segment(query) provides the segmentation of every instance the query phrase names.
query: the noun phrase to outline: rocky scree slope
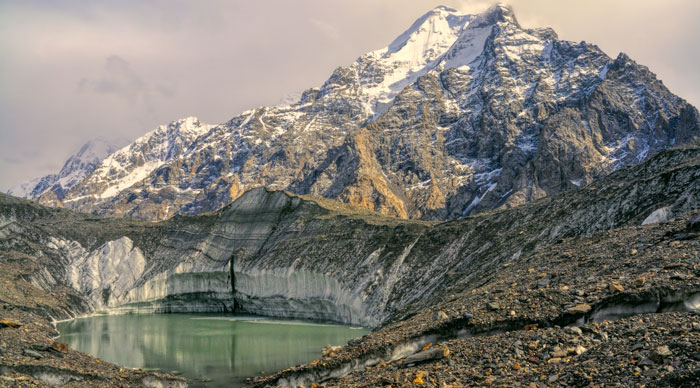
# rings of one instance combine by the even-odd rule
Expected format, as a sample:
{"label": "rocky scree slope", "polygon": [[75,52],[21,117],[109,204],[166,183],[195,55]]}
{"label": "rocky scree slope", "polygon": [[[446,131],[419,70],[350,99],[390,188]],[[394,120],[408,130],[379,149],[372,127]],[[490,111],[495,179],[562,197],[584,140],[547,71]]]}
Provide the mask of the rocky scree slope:
{"label": "rocky scree slope", "polygon": [[251,190],[220,211],[193,216],[179,216],[165,222],[155,223],[94,217],[61,209],[49,209],[7,196],[2,196],[2,252],[20,252],[27,257],[45,257],[49,262],[47,270],[34,272],[27,280],[47,292],[58,286],[68,286],[83,296],[75,311],[65,311],[52,317],[63,317],[96,310],[112,312],[243,311],[272,316],[323,319],[375,327],[413,313],[453,288],[474,288],[487,281],[505,263],[518,261],[522,256],[561,239],[585,235],[630,224],[638,225],[663,208],[666,219],[700,208],[700,145],[690,145],[661,152],[641,165],[622,169],[585,187],[509,209],[486,212],[465,219],[443,223],[399,220],[330,200],[310,198],[262,188]]}
{"label": "rocky scree slope", "polygon": [[567,238],[546,246],[498,268],[492,277],[477,287],[452,290],[425,308],[381,328],[308,364],[290,368],[270,376],[254,378],[255,386],[317,386],[322,387],[433,386],[457,388],[479,386],[571,387],[604,386],[693,387],[699,384],[700,348],[700,264],[700,213],[696,212],[663,224],[622,227],[581,238]]}
{"label": "rocky scree slope", "polygon": [[[323,86],[305,91],[298,102],[289,105],[251,109],[221,125],[207,126],[190,117],[159,128],[104,160],[94,172],[69,190],[59,203],[70,209],[97,214],[160,220],[179,214],[194,214],[220,208],[257,185],[298,194],[327,197],[401,218],[440,220],[456,219],[490,209],[507,208],[581,186],[625,166],[637,164],[665,148],[686,143],[700,133],[699,111],[669,91],[651,71],[622,54],[613,59],[592,44],[563,41],[549,28],[523,29],[508,6],[494,6],[480,15],[466,15],[444,6],[431,10],[385,48],[365,54],[350,65],[337,68]],[[39,201],[53,203],[45,194]]]}

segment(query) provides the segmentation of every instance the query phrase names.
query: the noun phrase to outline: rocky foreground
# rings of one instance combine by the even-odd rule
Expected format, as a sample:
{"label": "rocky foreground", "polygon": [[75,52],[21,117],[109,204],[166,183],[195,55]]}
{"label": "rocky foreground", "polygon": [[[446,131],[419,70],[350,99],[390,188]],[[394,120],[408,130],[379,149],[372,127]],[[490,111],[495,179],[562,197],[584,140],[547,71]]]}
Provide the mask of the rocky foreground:
{"label": "rocky foreground", "polygon": [[[455,286],[417,314],[413,306],[397,311],[388,324],[342,348],[326,350],[324,358],[251,381],[253,386],[400,387],[459,387],[476,386],[587,387],[622,386],[685,387],[700,386],[700,316],[694,311],[700,304],[700,212],[683,215],[668,223],[620,228],[581,238],[566,238],[503,265],[492,278],[477,287]],[[57,287],[50,294],[29,283],[29,275],[50,265],[45,258],[27,258],[18,253],[1,256],[0,387],[96,386],[101,387],[185,387],[187,380],[160,373],[120,368],[68,348],[50,339],[57,334],[47,318],[80,308],[81,298],[71,287]]]}
{"label": "rocky foreground", "polygon": [[668,224],[621,228],[580,239],[565,239],[505,265],[494,277],[480,287],[454,290],[447,298],[412,316],[396,317],[396,321],[316,361],[255,380],[256,387],[276,386],[379,387],[398,386],[441,387],[497,386],[506,387],[596,387],[619,386],[687,387],[700,386],[700,317],[695,310],[700,304],[700,215],[678,218]]}
{"label": "rocky foreground", "polygon": [[88,311],[83,299],[72,288],[59,286],[51,292],[44,291],[26,280],[31,274],[51,267],[51,263],[47,263],[47,258],[27,257],[17,253],[2,252],[0,261],[0,387],[49,387],[53,386],[76,387],[92,386],[97,387],[163,387],[178,388],[187,386],[187,381],[179,377],[143,370],[124,368],[104,362],[91,356],[71,349],[67,345],[52,340],[59,335],[50,321],[50,316],[70,317],[67,312],[82,308]]}

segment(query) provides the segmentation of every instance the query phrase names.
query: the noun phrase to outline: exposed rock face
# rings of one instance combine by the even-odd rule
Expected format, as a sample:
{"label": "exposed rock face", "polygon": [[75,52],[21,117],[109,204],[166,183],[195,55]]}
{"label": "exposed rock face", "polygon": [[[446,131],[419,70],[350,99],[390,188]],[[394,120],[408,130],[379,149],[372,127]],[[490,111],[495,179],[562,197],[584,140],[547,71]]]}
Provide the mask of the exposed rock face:
{"label": "exposed rock face", "polygon": [[49,209],[7,196],[2,196],[2,251],[20,252],[27,257],[42,257],[50,263],[30,276],[31,283],[47,291],[66,284],[85,295],[77,310],[104,309],[111,312],[228,311],[233,309],[273,316],[325,319],[371,326],[381,325],[396,313],[407,314],[444,295],[450,289],[479,286],[505,264],[554,241],[630,224],[638,225],[653,211],[663,206],[678,214],[700,208],[700,145],[663,151],[640,166],[621,170],[586,187],[535,201],[515,208],[488,212],[461,220],[437,224],[388,218],[334,201],[308,198],[260,188],[248,191],[234,203],[214,213],[175,218],[161,223],[108,219],[73,213],[62,209]]}
{"label": "exposed rock face", "polygon": [[245,112],[226,123],[210,127],[188,118],[156,130],[106,159],[92,174],[70,190],[60,203],[68,208],[98,214],[161,220],[177,214],[192,214],[219,209],[249,189],[259,186],[330,198],[399,218],[448,220],[487,210],[510,207],[587,184],[620,168],[642,162],[660,150],[689,141],[700,133],[699,111],[669,91],[649,70],[621,54],[613,60],[593,44],[561,41],[550,28],[522,29],[509,7],[496,6],[479,15],[464,15],[443,6],[429,11],[387,47],[362,56],[350,66],[337,68],[323,86],[305,91],[297,103],[275,107],[262,107]]}

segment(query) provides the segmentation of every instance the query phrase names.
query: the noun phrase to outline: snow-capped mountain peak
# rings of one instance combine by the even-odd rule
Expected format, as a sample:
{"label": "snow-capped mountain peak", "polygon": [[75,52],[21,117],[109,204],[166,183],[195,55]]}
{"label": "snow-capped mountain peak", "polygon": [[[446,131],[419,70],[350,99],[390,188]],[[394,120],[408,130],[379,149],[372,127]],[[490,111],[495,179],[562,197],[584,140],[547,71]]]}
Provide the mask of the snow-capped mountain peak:
{"label": "snow-capped mountain peak", "polygon": [[474,17],[444,6],[440,6],[431,10],[419,18],[405,31],[387,46],[381,49],[373,51],[362,56],[351,66],[358,75],[358,81],[361,86],[361,97],[370,112],[380,115],[385,109],[387,104],[395,97],[398,92],[431,69],[445,52],[450,48],[465,27]]}
{"label": "snow-capped mountain peak", "polygon": [[455,67],[467,66],[481,54],[486,41],[493,31],[493,25],[502,24],[501,30],[521,30],[511,7],[507,5],[497,4],[478,14],[466,14],[445,6],[439,6],[429,11],[418,19],[405,31],[387,46],[364,55],[351,66],[357,73],[361,96],[367,108],[374,116],[384,113],[388,105],[399,92],[425,74],[433,70],[443,70]]}
{"label": "snow-capped mountain peak", "polygon": [[118,149],[126,141],[111,141],[99,138],[88,141],[77,152],[69,157],[60,171],[56,174],[51,174],[22,183],[8,190],[8,194],[28,198],[36,198],[50,191],[54,193],[58,199],[62,199],[66,192],[72,187],[83,180],[87,176],[98,166],[103,159]]}
{"label": "snow-capped mountain peak", "polygon": [[98,138],[89,141],[75,154],[68,159],[59,174],[57,182],[65,191],[72,187],[86,176],[105,158],[119,148],[117,145],[104,139]]}
{"label": "snow-capped mountain peak", "polygon": [[95,171],[68,192],[61,204],[73,209],[109,215],[159,219],[217,209],[253,187],[262,186],[337,199],[399,217],[446,219],[462,217],[487,209],[514,206],[587,183],[618,168],[637,163],[667,147],[690,141],[700,133],[700,119],[697,110],[670,92],[649,70],[621,56],[615,61],[593,44],[562,41],[551,28],[521,28],[510,6],[498,5],[472,16],[444,6],[430,10],[384,48],[360,56],[354,63],[337,68],[321,87],[304,90],[297,102],[248,110],[219,126],[208,126],[191,117],[160,126],[103,160]]}
{"label": "snow-capped mountain peak", "polygon": [[450,46],[461,30],[473,16],[463,14],[456,10],[441,5],[431,10],[415,21],[413,25],[400,35],[385,48],[379,51],[384,58],[396,55],[395,60],[408,60],[413,63],[426,63],[437,58],[440,54],[440,47]]}
{"label": "snow-capped mountain peak", "polygon": [[79,151],[70,158],[69,161],[73,159],[83,161],[92,161],[96,159],[102,159],[111,153],[115,151],[115,144],[102,138],[97,138],[89,141],[81,147]]}
{"label": "snow-capped mountain peak", "polygon": [[90,195],[96,195],[102,198],[109,198],[130,187],[144,178],[154,170],[171,160],[184,154],[197,137],[209,131],[214,126],[203,124],[195,117],[186,117],[158,127],[137,139],[132,143],[115,152],[107,157],[102,162],[86,180],[86,185],[89,189]]}

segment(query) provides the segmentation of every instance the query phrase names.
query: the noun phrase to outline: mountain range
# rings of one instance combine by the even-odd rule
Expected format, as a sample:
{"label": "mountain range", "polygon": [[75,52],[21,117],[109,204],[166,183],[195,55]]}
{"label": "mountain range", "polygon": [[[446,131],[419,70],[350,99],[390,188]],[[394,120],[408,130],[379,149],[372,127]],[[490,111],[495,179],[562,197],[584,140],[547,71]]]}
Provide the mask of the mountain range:
{"label": "mountain range", "polygon": [[155,220],[219,209],[255,186],[286,190],[292,193],[326,197],[400,218],[435,220],[456,219],[490,209],[511,207],[587,184],[618,169],[641,162],[665,148],[686,143],[700,134],[700,119],[697,109],[669,91],[655,75],[623,53],[612,59],[592,43],[562,41],[551,28],[522,28],[510,7],[499,5],[473,16],[442,6],[429,11],[386,47],[363,55],[350,65],[337,68],[322,86],[304,91],[298,101],[287,105],[250,109],[220,125],[206,125],[190,117],[161,126],[87,168],[68,163],[61,172],[22,185],[10,193],[47,204],[95,214]]}
{"label": "mountain range", "polygon": [[[157,222],[97,216],[44,206],[0,193],[0,299],[3,305],[1,370],[4,376],[31,378],[51,385],[76,380],[76,387],[93,380],[110,386],[185,387],[184,379],[156,385],[150,379],[172,381],[175,376],[155,376],[94,361],[52,342],[51,321],[91,314],[202,312],[237,312],[284,318],[326,320],[375,328],[372,333],[349,342],[330,356],[250,381],[257,387],[312,386],[316,383],[345,387],[406,386],[429,366],[432,381],[457,381],[467,386],[483,386],[492,373],[502,386],[515,387],[555,375],[560,387],[589,386],[589,381],[607,386],[689,387],[699,382],[697,315],[700,305],[700,143],[663,150],[641,164],[620,170],[588,185],[508,209],[486,211],[464,219],[442,222],[397,219],[333,200],[259,188],[248,190],[232,203],[216,211]],[[437,347],[441,359],[423,358],[431,346]]]}
{"label": "mountain range", "polygon": [[[322,87],[305,91],[296,103],[247,111],[222,125],[207,125],[192,116],[163,125],[118,150],[97,141],[84,147],[58,172],[0,195],[0,385],[52,386],[181,387],[212,382],[207,378],[187,379],[162,372],[122,367],[85,355],[55,341],[55,321],[93,314],[156,313],[251,313],[271,317],[328,321],[372,328],[371,332],[342,346],[324,348],[318,360],[246,379],[247,387],[503,386],[556,387],[622,386],[681,387],[700,386],[700,150],[698,110],[671,93],[650,71],[621,54],[613,60],[592,44],[561,41],[551,29],[522,29],[509,6],[496,6],[479,15],[466,15],[442,6],[430,11],[385,48],[362,56],[350,66],[338,68]],[[168,345],[153,352],[178,352]]]}
{"label": "mountain range", "polygon": [[100,165],[105,158],[116,151],[121,147],[110,141],[103,139],[95,139],[86,143],[74,154],[69,157],[60,171],[56,174],[51,174],[16,185],[8,190],[8,194],[25,198],[37,198],[42,196],[47,197],[63,198],[69,189],[79,183],[91,173]]}

